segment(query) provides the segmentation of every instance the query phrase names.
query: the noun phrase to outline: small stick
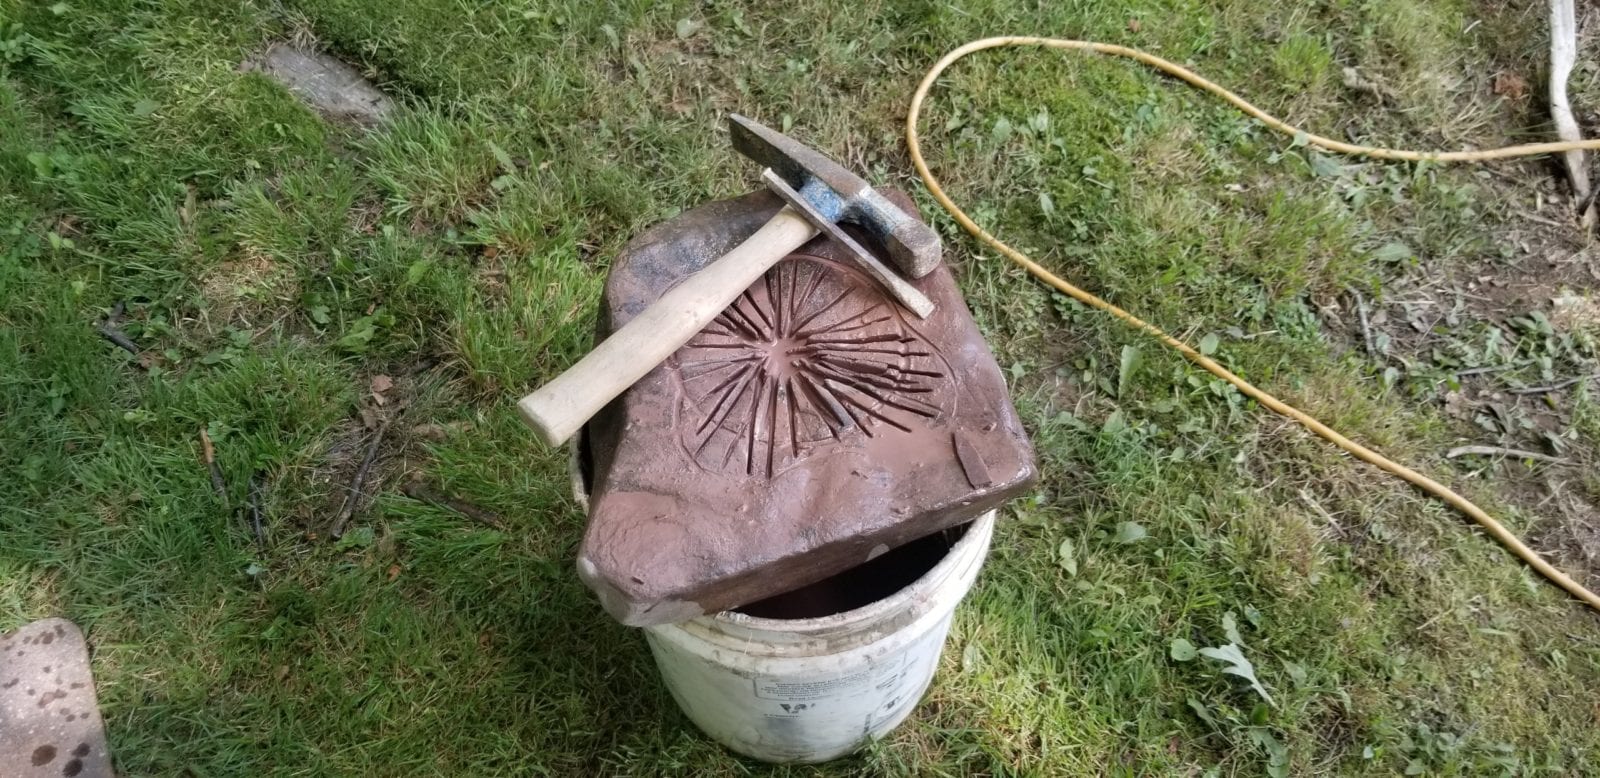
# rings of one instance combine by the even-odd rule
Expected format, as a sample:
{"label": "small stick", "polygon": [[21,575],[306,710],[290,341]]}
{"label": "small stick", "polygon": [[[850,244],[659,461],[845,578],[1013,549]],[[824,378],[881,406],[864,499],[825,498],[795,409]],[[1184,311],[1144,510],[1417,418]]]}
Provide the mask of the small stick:
{"label": "small stick", "polygon": [[249,478],[248,493],[249,511],[251,526],[258,548],[265,550],[266,546],[266,538],[264,524],[260,504],[260,473],[256,472]]}
{"label": "small stick", "polygon": [[1454,372],[1455,377],[1463,377],[1500,372],[1525,366],[1532,362],[1524,362],[1511,364],[1470,368]]}
{"label": "small stick", "polygon": [[199,432],[201,441],[204,461],[207,466],[212,487],[217,494],[226,502],[227,497],[225,484],[221,470],[215,458],[215,449],[206,429],[202,427]]}
{"label": "small stick", "polygon": [[380,445],[390,422],[386,421],[374,433],[362,462],[350,484],[345,502],[336,517],[330,529],[330,538],[337,540],[342,536],[347,522],[354,513],[363,485],[375,459]]}
{"label": "small stick", "polygon": [[1374,338],[1371,329],[1365,300],[1358,290],[1350,289],[1357,304],[1358,314],[1366,349],[1369,355],[1374,357],[1378,356]]}
{"label": "small stick", "polygon": [[124,301],[118,301],[114,306],[109,316],[98,325],[97,332],[105,339],[131,354],[137,355],[141,353],[140,348],[130,339],[116,327],[124,312],[126,305]]}
{"label": "small stick", "polygon": [[1492,446],[1474,445],[1468,445],[1452,449],[1445,454],[1446,459],[1454,459],[1465,455],[1506,456],[1551,463],[1564,463],[1564,459],[1535,452],[1518,449]]}
{"label": "small stick", "polygon": [[1299,496],[1303,502],[1324,519],[1335,533],[1341,537],[1346,535],[1344,528],[1329,511],[1313,498],[1306,489],[1302,488],[1299,491]]}
{"label": "small stick", "polygon": [[415,480],[406,483],[402,488],[402,493],[411,499],[426,503],[452,511],[494,529],[503,529],[503,525],[498,516],[492,512],[466,501],[453,498],[437,493],[423,481]]}
{"label": "small stick", "polygon": [[1600,376],[1579,376],[1560,381],[1551,385],[1507,390],[1509,394],[1519,395],[1536,394],[1552,392],[1560,390],[1578,383],[1588,378]]}
{"label": "small stick", "polygon": [[1443,609],[1438,613],[1431,617],[1422,624],[1415,628],[1418,632],[1424,631],[1442,618],[1455,612],[1454,610],[1448,609]]}
{"label": "small stick", "polygon": [[[1560,223],[1554,220],[1535,215],[1535,214],[1524,212],[1521,217],[1529,220],[1549,226],[1564,229],[1568,229],[1570,225]],[[1589,195],[1592,199],[1593,194]]]}

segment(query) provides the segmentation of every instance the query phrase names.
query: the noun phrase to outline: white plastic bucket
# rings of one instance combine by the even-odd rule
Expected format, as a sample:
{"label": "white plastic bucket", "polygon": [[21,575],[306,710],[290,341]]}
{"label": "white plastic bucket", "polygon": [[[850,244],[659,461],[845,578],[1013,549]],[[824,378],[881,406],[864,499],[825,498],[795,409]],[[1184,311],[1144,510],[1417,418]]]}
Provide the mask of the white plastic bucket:
{"label": "white plastic bucket", "polygon": [[[995,515],[992,510],[968,524],[918,542],[939,544],[943,555],[924,561],[914,580],[885,597],[842,612],[804,618],[776,618],[750,615],[736,610],[645,629],[648,642],[667,687],[684,712],[705,732],[734,751],[769,762],[820,762],[844,756],[895,728],[909,716],[933,679],[956,606],[972,587],[990,546]],[[574,455],[572,480],[579,502],[587,509],[587,493]],[[860,571],[874,576],[873,559]]]}
{"label": "white plastic bucket", "polygon": [[682,709],[703,730],[733,750],[769,762],[819,762],[843,756],[893,729],[909,716],[933,678],[955,608],[973,585],[990,544],[995,514],[989,512],[970,524],[939,562],[910,585],[889,596],[853,610],[823,617],[796,619],[761,618],[730,611],[645,630],[665,683]]}

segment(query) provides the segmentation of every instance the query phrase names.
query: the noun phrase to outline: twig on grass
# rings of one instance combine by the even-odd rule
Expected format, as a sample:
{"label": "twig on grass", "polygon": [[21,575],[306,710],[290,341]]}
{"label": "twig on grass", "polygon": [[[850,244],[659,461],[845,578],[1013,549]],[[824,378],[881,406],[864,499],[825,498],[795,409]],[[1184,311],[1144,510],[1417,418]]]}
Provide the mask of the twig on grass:
{"label": "twig on grass", "polygon": [[1530,221],[1565,230],[1571,226],[1528,212],[1522,212],[1521,217]]}
{"label": "twig on grass", "polygon": [[208,469],[211,485],[213,489],[226,505],[227,501],[226,487],[220,467],[216,460],[214,446],[205,427],[201,427],[199,433],[202,446],[203,459]]}
{"label": "twig on grass", "polygon": [[1563,380],[1550,385],[1507,390],[1508,394],[1518,395],[1537,394],[1553,392],[1569,387],[1589,378],[1600,378],[1600,374],[1596,376],[1579,376]]}
{"label": "twig on grass", "polygon": [[353,514],[359,501],[366,478],[375,460],[385,434],[391,422],[385,421],[375,432],[370,442],[365,455],[348,489],[345,501],[330,528],[329,535],[331,539],[337,540],[342,536],[346,524]]}
{"label": "twig on grass", "polygon": [[118,301],[108,316],[96,328],[99,335],[113,344],[133,355],[140,355],[141,349],[117,327],[125,311],[126,305],[125,301]]}
{"label": "twig on grass", "polygon": [[1532,364],[1532,361],[1500,365],[1476,367],[1457,371],[1454,374],[1457,378],[1500,372],[1522,367]]}
{"label": "twig on grass", "polygon": [[1551,463],[1564,463],[1564,459],[1536,452],[1504,447],[1476,445],[1468,445],[1452,449],[1445,454],[1446,459],[1453,459],[1467,455],[1505,456]]}
{"label": "twig on grass", "polygon": [[1378,356],[1375,340],[1371,329],[1366,302],[1360,292],[1352,289],[1351,292],[1356,302],[1360,325],[1362,330],[1365,346],[1369,356],[1374,357]]}
{"label": "twig on grass", "polygon": [[252,532],[259,549],[266,550],[266,539],[264,523],[260,503],[260,473],[256,472],[250,477],[248,487],[248,499],[249,515]]}
{"label": "twig on grass", "polygon": [[402,493],[411,499],[430,504],[459,514],[494,529],[503,529],[503,524],[496,514],[472,503],[440,494],[432,489],[425,481],[413,480],[406,483],[402,488]]}
{"label": "twig on grass", "polygon": [[1444,617],[1456,612],[1450,609],[1443,609],[1428,619],[1423,623],[1415,628],[1415,631],[1420,632],[1424,631]]}
{"label": "twig on grass", "polygon": [[1306,489],[1300,488],[1298,494],[1302,501],[1316,513],[1326,521],[1330,529],[1341,538],[1345,537],[1346,533],[1345,529],[1329,511],[1317,501],[1313,497]]}

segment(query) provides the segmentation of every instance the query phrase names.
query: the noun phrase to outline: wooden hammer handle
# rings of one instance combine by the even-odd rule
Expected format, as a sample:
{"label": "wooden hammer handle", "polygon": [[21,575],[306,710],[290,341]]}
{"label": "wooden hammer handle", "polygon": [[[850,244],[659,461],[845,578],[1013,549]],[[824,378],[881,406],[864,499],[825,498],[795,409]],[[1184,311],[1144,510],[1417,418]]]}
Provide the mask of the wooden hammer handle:
{"label": "wooden hammer handle", "polygon": [[817,234],[817,230],[793,208],[785,207],[744,242],[673,287],[566,371],[519,401],[518,409],[524,421],[552,446],[566,441],[605,406],[694,337],[742,293],[776,263]]}

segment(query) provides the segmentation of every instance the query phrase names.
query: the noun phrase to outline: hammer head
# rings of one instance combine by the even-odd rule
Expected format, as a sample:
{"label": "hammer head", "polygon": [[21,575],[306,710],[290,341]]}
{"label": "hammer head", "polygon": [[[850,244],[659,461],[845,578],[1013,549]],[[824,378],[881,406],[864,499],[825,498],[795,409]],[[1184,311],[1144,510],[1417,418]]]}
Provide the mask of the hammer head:
{"label": "hammer head", "polygon": [[915,278],[920,278],[935,270],[941,258],[941,241],[933,229],[892,203],[863,180],[829,158],[783,134],[740,115],[733,114],[729,118],[732,145],[739,153],[769,168],[803,196],[816,212],[831,221],[851,223],[867,231],[885,248],[890,258],[902,271]]}

